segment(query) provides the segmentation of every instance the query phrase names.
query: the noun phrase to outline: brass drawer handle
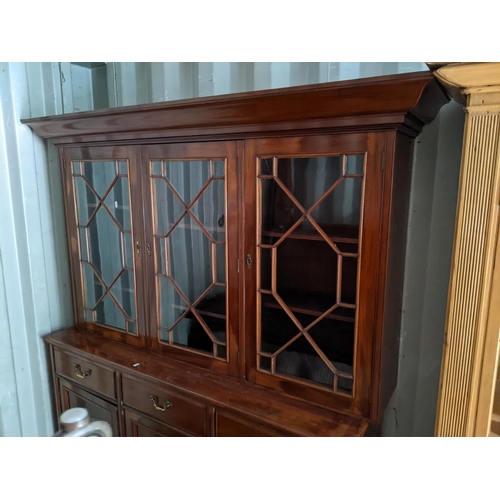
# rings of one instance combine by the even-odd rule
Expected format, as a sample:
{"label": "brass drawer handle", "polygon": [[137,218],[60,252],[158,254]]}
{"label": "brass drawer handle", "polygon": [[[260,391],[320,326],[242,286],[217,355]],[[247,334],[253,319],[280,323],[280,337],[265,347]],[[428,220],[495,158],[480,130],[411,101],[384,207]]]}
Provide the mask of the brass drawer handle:
{"label": "brass drawer handle", "polygon": [[87,371],[82,372],[81,367],[79,364],[75,364],[74,366],[76,370],[75,375],[79,378],[83,379],[89,376],[91,376],[92,370],[90,369],[85,370]]}
{"label": "brass drawer handle", "polygon": [[154,406],[156,410],[162,411],[166,411],[169,408],[173,407],[173,404],[168,401],[165,403],[164,403],[163,407],[159,406],[158,403],[158,399],[156,396],[152,395],[150,395],[149,399],[153,402],[153,406]]}

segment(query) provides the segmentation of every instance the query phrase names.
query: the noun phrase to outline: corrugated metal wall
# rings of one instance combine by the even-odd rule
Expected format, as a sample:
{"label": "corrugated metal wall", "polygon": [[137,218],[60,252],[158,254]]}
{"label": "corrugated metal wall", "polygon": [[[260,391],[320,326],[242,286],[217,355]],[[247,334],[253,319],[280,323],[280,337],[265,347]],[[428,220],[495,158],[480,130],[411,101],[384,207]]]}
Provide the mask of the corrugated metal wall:
{"label": "corrugated metal wall", "polygon": [[[0,63],[0,436],[42,436],[54,433],[45,351],[41,337],[49,332],[72,324],[68,267],[59,166],[55,150],[33,135],[28,127],[21,124],[19,119],[94,109],[315,83],[422,70],[427,69],[423,63],[215,63]],[[420,138],[416,153],[408,252],[399,386],[387,414],[384,430],[386,435],[430,435],[433,430],[433,407],[437,390],[454,218],[454,198],[456,194],[463,122],[460,106],[452,104],[445,107],[437,119]],[[438,265],[432,259],[438,255]]]}
{"label": "corrugated metal wall", "polygon": [[341,63],[337,62],[309,63],[272,62],[244,63],[206,62],[202,63],[107,63],[107,78],[109,105],[113,107],[224,94],[345,80],[357,78],[426,70],[424,63]]}
{"label": "corrugated metal wall", "polygon": [[45,350],[40,336],[72,323],[71,306],[68,299],[69,277],[63,224],[62,195],[55,151],[32,134],[28,128],[20,123],[20,118],[61,113],[63,109],[60,69],[58,63],[1,63],[0,68],[0,379],[0,434],[8,436],[41,436],[53,433],[48,373],[46,367]]}

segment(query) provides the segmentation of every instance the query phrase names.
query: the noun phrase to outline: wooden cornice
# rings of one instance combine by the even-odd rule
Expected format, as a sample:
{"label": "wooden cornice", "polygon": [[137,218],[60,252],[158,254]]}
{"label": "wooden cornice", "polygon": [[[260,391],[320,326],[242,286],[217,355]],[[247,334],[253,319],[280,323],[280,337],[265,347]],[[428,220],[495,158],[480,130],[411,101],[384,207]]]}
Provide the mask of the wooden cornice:
{"label": "wooden cornice", "polygon": [[262,91],[158,103],[22,120],[33,129],[36,134],[57,143],[87,143],[96,141],[145,140],[166,139],[173,140],[219,136],[236,138],[239,134],[294,133],[322,128],[345,131],[401,128],[409,135],[416,135],[424,125],[433,119],[443,104],[448,103],[448,97],[431,73],[427,71],[416,73]]}
{"label": "wooden cornice", "polygon": [[[444,63],[434,71],[434,74],[455,100],[464,104],[472,105],[466,98],[478,93],[500,92],[500,63],[492,63],[476,62],[474,63]],[[427,63],[431,68],[433,63]]]}

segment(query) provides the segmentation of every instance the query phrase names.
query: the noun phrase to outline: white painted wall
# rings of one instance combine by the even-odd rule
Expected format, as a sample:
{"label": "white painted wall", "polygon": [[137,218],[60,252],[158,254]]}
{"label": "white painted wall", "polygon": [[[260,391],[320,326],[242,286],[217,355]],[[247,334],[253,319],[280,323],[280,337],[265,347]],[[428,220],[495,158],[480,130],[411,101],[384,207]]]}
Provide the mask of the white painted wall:
{"label": "white painted wall", "polygon": [[[43,436],[53,434],[53,420],[45,349],[41,336],[72,324],[68,266],[59,165],[54,148],[43,143],[19,119],[100,108],[288,86],[423,70],[423,63],[106,63],[0,63],[0,436]],[[417,144],[411,204],[399,383],[384,422],[384,435],[432,435],[440,363],[463,124],[461,107],[453,103],[444,107],[437,120],[425,129]]]}

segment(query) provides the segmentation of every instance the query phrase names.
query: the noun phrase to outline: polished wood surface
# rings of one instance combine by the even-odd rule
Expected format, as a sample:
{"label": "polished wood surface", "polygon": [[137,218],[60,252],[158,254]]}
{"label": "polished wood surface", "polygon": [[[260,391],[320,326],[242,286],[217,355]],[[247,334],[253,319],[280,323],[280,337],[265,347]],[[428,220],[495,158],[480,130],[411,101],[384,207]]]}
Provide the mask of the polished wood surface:
{"label": "polished wood surface", "polygon": [[322,128],[359,130],[364,129],[387,129],[402,126],[409,135],[417,135],[423,125],[432,121],[438,109],[448,100],[429,71],[406,75],[397,75],[290,88],[168,102],[24,120],[40,137],[53,139],[56,144],[75,142],[98,142],[116,140],[128,141],[167,138],[173,140],[183,137],[195,137],[219,135],[234,138],[239,134],[253,134],[306,131]]}
{"label": "polished wood surface", "polygon": [[385,139],[383,178],[381,182],[384,202],[381,210],[380,249],[381,253],[377,276],[372,285],[379,288],[379,306],[384,313],[378,315],[378,322],[375,332],[374,345],[379,346],[381,356],[374,356],[373,379],[373,404],[371,410],[371,421],[381,422],[384,411],[396,387],[399,359],[399,349],[401,325],[402,297],[404,274],[406,242],[411,176],[411,161],[413,150],[413,141],[401,134],[387,133]]}
{"label": "polished wood surface", "polygon": [[123,404],[140,411],[140,412],[163,422],[170,426],[195,436],[202,436],[206,435],[206,414],[207,410],[204,405],[191,399],[188,399],[171,390],[166,390],[160,386],[146,383],[141,379],[134,379],[127,376],[122,376],[123,400]]}
{"label": "polished wood surface", "polygon": [[368,425],[367,420],[315,406],[303,401],[285,396],[272,390],[266,390],[251,383],[194,366],[157,354],[150,353],[93,335],[67,329],[45,336],[45,341],[55,348],[64,349],[68,353],[115,370],[119,373],[135,380],[142,380],[145,386],[152,384],[161,386],[164,391],[182,393],[182,397],[230,412],[235,411],[241,416],[245,416],[265,422],[269,422],[272,426],[294,435],[309,436],[353,437],[363,435]]}
{"label": "polished wood surface", "polygon": [[112,399],[116,399],[114,372],[113,370],[88,361],[77,356],[70,355],[58,349],[54,349],[55,373],[99,394],[106,396]]}

